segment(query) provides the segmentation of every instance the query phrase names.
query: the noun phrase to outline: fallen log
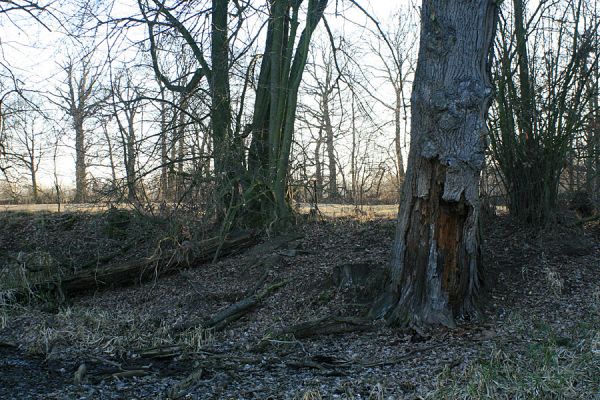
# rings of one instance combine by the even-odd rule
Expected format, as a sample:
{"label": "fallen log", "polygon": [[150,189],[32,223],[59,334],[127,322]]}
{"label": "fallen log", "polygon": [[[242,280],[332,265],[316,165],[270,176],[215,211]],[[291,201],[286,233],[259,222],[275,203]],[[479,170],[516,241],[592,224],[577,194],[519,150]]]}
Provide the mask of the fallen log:
{"label": "fallen log", "polygon": [[251,246],[258,240],[255,232],[249,231],[223,239],[216,237],[195,243],[189,243],[168,251],[158,252],[149,257],[132,261],[99,266],[82,270],[70,275],[62,277],[58,283],[55,279],[44,282],[38,282],[35,288],[41,291],[53,288],[63,295],[69,295],[112,286],[121,286],[148,281],[168,274],[191,265],[210,262],[218,250],[220,257],[226,256]]}
{"label": "fallen log", "polygon": [[257,293],[255,293],[222,309],[209,319],[203,322],[196,320],[189,321],[183,324],[177,325],[172,331],[177,332],[187,330],[198,326],[204,329],[211,329],[217,331],[222,330],[231,323],[239,319],[257,307],[262,300],[272,293],[288,283],[288,281],[283,281],[269,286]]}
{"label": "fallen log", "polygon": [[262,300],[270,294],[286,284],[288,281],[284,281],[272,285],[259,292],[237,302],[219,312],[209,320],[203,324],[203,328],[210,329],[220,330],[232,322],[240,318],[257,306]]}

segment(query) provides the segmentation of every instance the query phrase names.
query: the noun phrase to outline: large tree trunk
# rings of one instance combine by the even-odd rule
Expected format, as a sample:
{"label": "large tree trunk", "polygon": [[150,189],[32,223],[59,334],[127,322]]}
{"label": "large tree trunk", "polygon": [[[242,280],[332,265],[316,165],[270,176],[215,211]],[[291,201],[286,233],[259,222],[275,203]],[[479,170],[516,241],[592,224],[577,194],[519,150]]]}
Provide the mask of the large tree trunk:
{"label": "large tree trunk", "polygon": [[484,163],[485,138],[487,131],[485,119],[492,91],[489,78],[488,65],[496,18],[496,6],[493,0],[448,1],[444,0],[423,0],[421,16],[421,34],[419,55],[412,96],[411,141],[406,180],[404,187],[387,287],[372,309],[372,316],[385,317],[391,323],[406,326],[412,324],[440,324],[454,327],[454,317],[474,311],[474,298],[480,285],[479,207],[478,186],[480,172]]}

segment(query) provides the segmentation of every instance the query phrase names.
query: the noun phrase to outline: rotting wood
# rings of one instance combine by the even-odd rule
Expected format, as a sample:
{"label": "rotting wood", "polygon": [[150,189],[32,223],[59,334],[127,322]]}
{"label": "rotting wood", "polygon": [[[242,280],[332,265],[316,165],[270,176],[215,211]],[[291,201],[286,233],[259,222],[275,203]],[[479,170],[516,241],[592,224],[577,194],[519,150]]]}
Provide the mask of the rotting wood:
{"label": "rotting wood", "polygon": [[[261,356],[246,357],[227,353],[202,353],[200,358],[194,357],[194,352],[188,360],[194,360],[195,369],[174,385],[167,392],[168,397],[173,399],[180,398],[193,391],[200,385],[210,383],[211,379],[203,379],[206,375],[211,376],[206,372],[220,370],[232,374],[248,365],[255,365],[258,369],[262,365],[267,365],[272,367],[300,369],[304,368],[316,370],[323,374],[332,375],[346,375],[352,370],[359,370],[365,368],[378,368],[403,362],[412,358],[416,355],[444,347],[444,342],[416,348],[398,356],[380,360],[353,358],[342,358],[320,354],[315,354],[302,357],[294,354],[265,357]],[[93,379],[114,377],[124,379],[152,374],[162,375],[162,370],[153,364],[152,368],[141,366],[126,368],[119,367],[92,374]],[[184,354],[183,348],[180,354],[172,358],[178,357]],[[116,363],[108,362],[112,367]]]}
{"label": "rotting wood", "polygon": [[271,285],[259,292],[251,295],[221,310],[208,320],[203,322],[195,321],[191,321],[187,323],[178,325],[175,330],[178,331],[183,331],[198,326],[203,329],[222,330],[231,323],[241,318],[255,308],[265,298],[289,282],[290,281],[283,281]]}
{"label": "rotting wood", "polygon": [[223,240],[217,237],[208,239],[191,245],[186,249],[187,253],[183,254],[177,249],[138,260],[89,268],[64,277],[58,282],[52,280],[36,284],[34,288],[37,291],[43,291],[50,287],[54,287],[66,295],[79,293],[111,286],[120,286],[148,281],[192,265],[211,261],[216,251],[220,248],[220,256],[222,257],[244,249],[254,244],[258,238],[252,230]]}
{"label": "rotting wood", "polygon": [[257,294],[252,295],[235,303],[219,312],[202,325],[206,329],[211,329],[220,330],[222,329],[232,322],[240,318],[250,311],[256,306],[265,298],[270,294],[288,283],[290,281],[284,281],[269,286]]}
{"label": "rotting wood", "polygon": [[269,276],[269,270],[265,270],[264,272],[254,285],[247,291],[246,295],[249,296],[254,295],[266,282]]}

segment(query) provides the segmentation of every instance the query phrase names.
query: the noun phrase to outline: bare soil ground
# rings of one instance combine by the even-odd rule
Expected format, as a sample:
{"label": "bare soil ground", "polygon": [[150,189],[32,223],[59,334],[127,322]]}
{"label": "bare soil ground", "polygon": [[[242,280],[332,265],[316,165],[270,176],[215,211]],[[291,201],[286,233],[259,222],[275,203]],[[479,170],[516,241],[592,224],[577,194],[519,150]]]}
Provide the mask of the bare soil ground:
{"label": "bare soil ground", "polygon": [[[586,399],[600,398],[600,227],[596,221],[581,228],[556,227],[542,231],[520,228],[506,216],[486,220],[483,245],[488,279],[480,317],[460,322],[457,329],[399,330],[378,322],[357,326],[344,317],[363,317],[377,286],[364,272],[380,270],[388,262],[395,224],[392,219],[367,219],[362,213],[360,218],[340,218],[309,222],[295,228],[299,238],[274,247],[263,245],[208,265],[195,265],[185,271],[138,286],[112,289],[63,300],[32,297],[28,303],[5,302],[0,307],[0,399],[132,399],[136,398],[249,399],[413,399],[499,398]],[[113,239],[93,233],[98,225],[90,215],[68,224],[71,233],[66,234],[47,218],[42,231],[35,216],[24,216],[16,222],[13,216],[0,216],[0,260],[7,262],[18,248],[23,252],[43,251],[33,248],[28,236],[50,234],[43,242],[63,249],[52,253],[67,259],[69,245],[76,260],[86,259],[74,250],[92,246],[98,254],[119,245],[119,236]],[[202,329],[203,322],[254,291],[281,283],[249,313],[221,329]],[[285,333],[285,329],[306,321],[319,321],[317,332],[348,330],[332,334]],[[122,258],[134,257],[152,248],[138,241]],[[333,326],[322,321],[343,321]],[[69,238],[78,242],[62,243]]]}

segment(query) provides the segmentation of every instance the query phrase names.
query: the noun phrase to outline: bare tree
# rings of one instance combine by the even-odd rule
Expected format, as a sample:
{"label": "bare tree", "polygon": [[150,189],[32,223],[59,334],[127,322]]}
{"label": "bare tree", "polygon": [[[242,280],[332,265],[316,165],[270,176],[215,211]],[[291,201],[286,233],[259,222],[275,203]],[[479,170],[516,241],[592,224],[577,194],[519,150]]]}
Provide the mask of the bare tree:
{"label": "bare tree", "polygon": [[17,179],[24,169],[29,178],[31,187],[31,200],[35,203],[39,202],[38,172],[41,160],[46,151],[45,146],[46,133],[43,129],[40,123],[41,117],[37,110],[29,108],[29,103],[22,100],[12,107],[12,110],[7,119],[7,141],[8,145],[4,155],[9,165],[15,170]]}
{"label": "bare tree", "polygon": [[113,114],[117,124],[120,137],[124,164],[127,193],[127,199],[132,202],[138,200],[136,186],[138,185],[137,178],[139,143],[136,134],[136,122],[142,107],[142,101],[140,85],[133,82],[131,75],[128,71],[121,71],[111,83],[111,90]]}
{"label": "bare tree", "polygon": [[415,29],[409,16],[410,11],[404,9],[397,12],[393,20],[394,25],[386,37],[378,36],[378,42],[370,45],[372,52],[376,55],[383,67],[380,72],[393,89],[394,95],[392,101],[375,95],[376,91],[372,90],[367,91],[373,98],[393,113],[395,158],[398,188],[404,179],[405,172],[402,146],[403,132],[406,133],[407,127],[408,114],[410,107],[406,94],[410,77],[414,72],[414,48],[416,44]]}
{"label": "bare tree", "polygon": [[581,16],[583,9],[583,0],[570,0],[559,7],[543,1],[531,17],[527,18],[522,0],[513,0],[512,8],[505,8],[499,23],[500,33],[496,42],[499,62],[494,71],[497,94],[491,126],[491,148],[508,194],[508,204],[511,214],[526,223],[543,225],[551,219],[556,208],[559,186],[563,170],[567,165],[573,187],[574,144],[578,134],[583,128],[586,119],[584,115],[594,97],[585,95],[592,75],[586,66],[592,49],[591,40],[598,35],[598,26],[591,24],[584,26]]}
{"label": "bare tree", "polygon": [[74,202],[78,203],[87,201],[87,162],[86,157],[89,144],[86,135],[86,122],[95,115],[103,103],[105,99],[98,95],[99,89],[100,68],[94,64],[92,53],[86,53],[76,62],[72,56],[61,66],[65,74],[65,87],[58,90],[58,100],[54,102],[70,117],[75,138],[75,177],[76,189]]}
{"label": "bare tree", "polygon": [[323,179],[320,150],[324,144],[326,154],[328,174],[327,195],[330,201],[338,198],[338,161],[335,149],[337,135],[341,135],[342,111],[339,74],[345,72],[336,68],[333,51],[335,50],[322,43],[313,47],[312,52],[311,62],[307,69],[310,80],[304,84],[303,91],[308,103],[303,105],[303,109],[309,118],[305,118],[302,123],[314,125],[318,130],[318,137],[316,141],[315,157],[318,161],[316,167],[318,171],[317,175],[318,187],[322,188]]}

